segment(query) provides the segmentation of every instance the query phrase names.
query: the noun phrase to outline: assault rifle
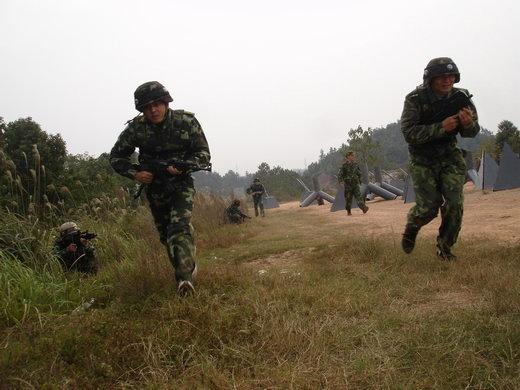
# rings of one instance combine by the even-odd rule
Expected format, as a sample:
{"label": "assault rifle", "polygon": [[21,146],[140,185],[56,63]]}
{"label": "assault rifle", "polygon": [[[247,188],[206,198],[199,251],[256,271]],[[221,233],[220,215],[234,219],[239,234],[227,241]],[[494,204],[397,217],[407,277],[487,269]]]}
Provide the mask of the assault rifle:
{"label": "assault rifle", "polygon": [[252,219],[251,217],[241,212],[239,209],[234,212],[235,213],[230,213],[229,207],[226,211],[227,218],[228,218],[230,222],[235,222],[233,218],[236,217],[240,218],[240,221],[243,222],[247,219]]}
{"label": "assault rifle", "polygon": [[246,191],[247,194],[250,195],[254,196],[256,195],[260,195],[264,193],[261,191],[255,191],[253,192],[251,188],[247,188]]}
{"label": "assault rifle", "polygon": [[457,115],[459,111],[466,107],[472,108],[473,104],[471,100],[472,95],[467,93],[461,90],[457,90],[448,98],[440,101],[442,105],[441,105],[439,109],[434,109],[435,114],[431,118],[426,124],[432,124],[436,123],[441,122],[445,119],[451,116]]}
{"label": "assault rifle", "polygon": [[239,214],[243,221],[246,219],[252,219],[251,217],[241,212],[239,213],[241,214]]}
{"label": "assault rifle", "polygon": [[81,240],[83,239],[86,240],[91,240],[97,237],[97,234],[90,232],[88,230],[83,232],[79,231],[76,231],[68,234],[64,236],[61,240],[65,246],[67,248],[70,244],[74,244],[79,247],[84,245]]}
{"label": "assault rifle", "polygon": [[[168,167],[172,166],[183,173],[180,175],[186,175],[193,172],[200,171],[206,171],[211,172],[212,168],[211,163],[200,163],[190,162],[173,159],[167,160],[149,160],[136,166],[138,171],[147,171],[153,174],[154,179],[164,180],[175,176],[168,172]],[[146,184],[140,183],[133,196],[134,199],[140,198],[139,197]]]}

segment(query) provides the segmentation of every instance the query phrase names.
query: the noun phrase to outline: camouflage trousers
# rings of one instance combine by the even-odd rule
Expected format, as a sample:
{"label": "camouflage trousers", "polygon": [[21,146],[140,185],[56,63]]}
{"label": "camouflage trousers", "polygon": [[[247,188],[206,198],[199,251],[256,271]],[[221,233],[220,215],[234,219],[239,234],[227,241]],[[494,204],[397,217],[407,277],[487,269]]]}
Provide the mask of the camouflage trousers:
{"label": "camouflage trousers", "polygon": [[155,224],[160,236],[160,240],[166,247],[170,261],[175,270],[175,277],[178,282],[185,280],[191,281],[193,272],[195,268],[195,254],[196,250],[194,240],[194,230],[191,224],[191,220],[195,190],[191,181],[187,183],[182,182],[172,186],[168,190],[160,191],[157,188],[147,192],[147,197],[154,220]]}
{"label": "camouflage trousers", "polygon": [[262,217],[266,215],[265,214],[262,196],[254,196],[253,199],[255,214],[255,216],[259,217],[259,211],[260,209],[260,214]]}
{"label": "camouflage trousers", "polygon": [[465,182],[466,165],[461,155],[449,161],[441,161],[429,164],[420,163],[412,159],[410,170],[413,180],[416,197],[415,206],[409,211],[407,221],[418,226],[419,228],[427,224],[437,216],[440,208],[442,219],[437,240],[439,247],[448,249],[456,243],[461,228],[463,212],[463,186]]}
{"label": "camouflage trousers", "polygon": [[345,209],[349,212],[351,211],[352,201],[354,197],[356,201],[358,206],[361,210],[365,204],[364,199],[361,195],[360,190],[360,185],[357,183],[353,184],[345,183],[344,185]]}

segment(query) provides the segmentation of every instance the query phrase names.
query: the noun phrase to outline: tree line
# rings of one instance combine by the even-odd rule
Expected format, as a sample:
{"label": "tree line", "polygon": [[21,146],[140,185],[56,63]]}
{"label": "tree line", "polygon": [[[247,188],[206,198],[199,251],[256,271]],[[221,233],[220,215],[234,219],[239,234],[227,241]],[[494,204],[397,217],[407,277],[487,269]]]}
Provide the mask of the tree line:
{"label": "tree line", "polygon": [[[71,154],[67,152],[66,144],[60,134],[48,134],[31,117],[23,118],[7,123],[0,116],[0,206],[15,212],[40,212],[53,207],[71,208],[81,204],[88,204],[94,199],[113,195],[123,191],[130,192],[134,184],[131,180],[121,177],[112,170],[107,152],[95,157],[85,154]],[[245,190],[255,177],[259,178],[269,193],[282,201],[300,198],[303,189],[296,180],[301,179],[311,188],[313,175],[324,172],[334,175],[339,170],[347,150],[352,150],[372,168],[376,165],[388,170],[407,167],[408,155],[407,145],[401,132],[400,121],[375,129],[359,127],[346,131],[344,143],[325,152],[321,150],[316,162],[312,163],[301,173],[278,166],[271,167],[267,162],[261,162],[256,171],[241,175],[231,170],[222,175],[216,172],[198,172],[194,174],[196,187],[200,191],[210,192],[225,197],[237,196],[236,188]],[[474,156],[479,157],[482,151],[486,151],[499,161],[504,142],[509,144],[516,153],[520,153],[520,131],[510,120],[503,120],[498,124],[496,134],[484,128],[475,139]]]}
{"label": "tree line", "polygon": [[[400,120],[382,127],[373,129],[369,128],[364,129],[360,126],[347,132],[347,142],[335,148],[331,147],[326,154],[322,149],[317,161],[309,165],[306,174],[311,176],[323,172],[334,174],[338,171],[347,150],[353,150],[361,161],[366,161],[369,167],[379,166],[383,169],[390,170],[400,168],[407,170],[408,160],[408,148],[401,131]],[[520,131],[510,120],[504,120],[499,123],[495,134],[483,127],[475,139],[471,140],[474,157],[478,159],[483,151],[490,153],[495,159],[499,161],[505,141],[509,144],[516,153],[520,153]]]}

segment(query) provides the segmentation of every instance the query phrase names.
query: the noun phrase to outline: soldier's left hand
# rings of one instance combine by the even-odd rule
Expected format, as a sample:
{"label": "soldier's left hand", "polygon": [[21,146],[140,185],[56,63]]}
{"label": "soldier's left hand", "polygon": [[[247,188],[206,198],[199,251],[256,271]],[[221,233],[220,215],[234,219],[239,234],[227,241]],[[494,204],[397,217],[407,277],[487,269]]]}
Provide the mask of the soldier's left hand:
{"label": "soldier's left hand", "polygon": [[461,124],[464,128],[469,127],[473,122],[473,114],[472,110],[468,107],[466,107],[461,110],[460,110],[458,114],[459,120]]}
{"label": "soldier's left hand", "polygon": [[167,168],[167,172],[168,172],[172,175],[178,175],[182,174],[182,171],[172,166],[170,166]]}

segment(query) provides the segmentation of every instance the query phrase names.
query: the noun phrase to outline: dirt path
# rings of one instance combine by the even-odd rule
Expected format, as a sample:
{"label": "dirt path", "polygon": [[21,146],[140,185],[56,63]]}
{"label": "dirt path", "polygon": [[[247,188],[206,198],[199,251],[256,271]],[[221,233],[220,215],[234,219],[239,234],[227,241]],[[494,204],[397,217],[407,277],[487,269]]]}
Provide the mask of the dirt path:
{"label": "dirt path", "polygon": [[[483,192],[468,186],[465,190],[465,207],[463,225],[460,238],[465,239],[483,238],[510,243],[520,243],[520,189],[495,192]],[[283,203],[279,209],[269,210],[270,213],[301,213],[310,218],[315,217],[319,219],[320,229],[341,229],[343,233],[350,232],[354,235],[396,235],[400,236],[405,225],[407,212],[413,204],[405,204],[400,199],[392,201],[386,201],[378,200],[367,202],[371,210],[364,216],[359,209],[353,209],[353,217],[348,217],[345,212],[340,211],[332,213],[328,204],[320,207],[315,205],[301,209],[298,202]],[[422,229],[421,234],[436,236],[440,222],[439,217]]]}

